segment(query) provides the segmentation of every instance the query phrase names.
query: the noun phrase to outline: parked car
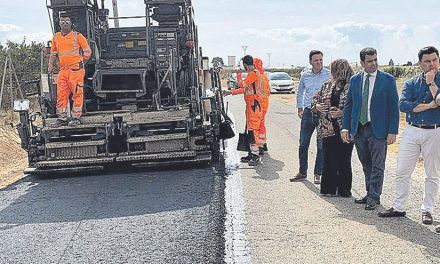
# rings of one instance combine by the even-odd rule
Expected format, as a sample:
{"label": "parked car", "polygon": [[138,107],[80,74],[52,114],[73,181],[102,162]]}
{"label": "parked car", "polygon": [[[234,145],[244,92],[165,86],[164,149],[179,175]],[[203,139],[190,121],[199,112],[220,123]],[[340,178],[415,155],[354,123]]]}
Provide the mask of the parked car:
{"label": "parked car", "polygon": [[274,72],[270,74],[270,82],[271,92],[283,92],[294,93],[294,81],[291,76],[284,72]]}

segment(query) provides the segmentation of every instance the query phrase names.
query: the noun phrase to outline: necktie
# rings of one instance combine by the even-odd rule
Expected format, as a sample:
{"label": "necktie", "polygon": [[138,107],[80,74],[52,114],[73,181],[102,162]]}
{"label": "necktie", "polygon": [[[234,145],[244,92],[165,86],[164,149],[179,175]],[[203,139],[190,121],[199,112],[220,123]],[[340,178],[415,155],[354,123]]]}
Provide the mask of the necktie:
{"label": "necktie", "polygon": [[364,85],[363,89],[362,98],[362,103],[360,116],[360,120],[359,120],[362,125],[365,125],[368,121],[368,108],[369,90],[369,86],[370,82],[369,78],[372,76],[369,74],[367,74]]}

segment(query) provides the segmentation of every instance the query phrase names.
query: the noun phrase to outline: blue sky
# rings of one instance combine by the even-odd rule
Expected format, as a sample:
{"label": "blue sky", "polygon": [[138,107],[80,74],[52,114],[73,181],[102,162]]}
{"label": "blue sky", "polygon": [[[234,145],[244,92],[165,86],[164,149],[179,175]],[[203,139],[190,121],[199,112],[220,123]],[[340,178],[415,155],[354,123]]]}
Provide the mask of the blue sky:
{"label": "blue sky", "polygon": [[[337,58],[345,58],[352,62],[357,62],[359,50],[367,45],[377,48],[380,62],[386,65],[391,58],[397,63],[417,60],[416,55],[419,49],[428,45],[440,46],[440,21],[438,17],[438,0],[417,1],[413,0],[324,0],[306,0],[302,1],[292,0],[193,0],[199,32],[199,41],[204,49],[204,54],[211,57],[220,56],[226,60],[228,55],[242,56],[243,52],[241,46],[248,46],[247,53],[261,58],[268,64],[268,53],[271,53],[271,66],[308,65],[308,53],[312,48],[324,51],[326,64]],[[0,43],[8,39],[19,41],[26,35],[28,40],[47,41],[51,36],[45,0],[0,0]],[[119,0],[120,15],[143,15],[143,0]],[[111,1],[107,0],[108,6]]]}

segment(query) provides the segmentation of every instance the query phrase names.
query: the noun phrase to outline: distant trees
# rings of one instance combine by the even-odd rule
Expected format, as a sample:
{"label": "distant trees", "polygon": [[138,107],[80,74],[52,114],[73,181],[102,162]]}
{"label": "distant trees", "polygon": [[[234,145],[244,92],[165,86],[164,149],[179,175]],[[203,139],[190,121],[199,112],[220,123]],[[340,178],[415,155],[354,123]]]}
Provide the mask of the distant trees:
{"label": "distant trees", "polygon": [[395,66],[394,62],[391,58],[388,64],[388,66]]}
{"label": "distant trees", "polygon": [[215,57],[212,59],[212,63],[215,68],[220,68],[224,66],[224,62],[222,58],[220,57]]}
{"label": "distant trees", "polygon": [[[25,85],[26,82],[38,79],[40,78],[41,69],[46,73],[46,67],[48,58],[45,55],[42,57],[42,52],[45,47],[43,43],[32,42],[28,43],[24,39],[21,43],[17,43],[9,41],[5,45],[0,44],[0,86],[3,76],[6,57],[9,52],[13,64],[24,94],[36,92],[36,85]],[[10,101],[6,99],[10,93],[4,93],[4,101]],[[9,80],[9,75],[7,72],[5,84],[8,84]],[[43,58],[43,69],[42,67],[42,61]],[[14,84],[15,86],[15,79]]]}
{"label": "distant trees", "polygon": [[392,75],[396,78],[411,78],[415,76],[420,73],[420,71],[418,67],[410,66],[384,66],[379,68],[381,69],[381,70],[388,73]]}

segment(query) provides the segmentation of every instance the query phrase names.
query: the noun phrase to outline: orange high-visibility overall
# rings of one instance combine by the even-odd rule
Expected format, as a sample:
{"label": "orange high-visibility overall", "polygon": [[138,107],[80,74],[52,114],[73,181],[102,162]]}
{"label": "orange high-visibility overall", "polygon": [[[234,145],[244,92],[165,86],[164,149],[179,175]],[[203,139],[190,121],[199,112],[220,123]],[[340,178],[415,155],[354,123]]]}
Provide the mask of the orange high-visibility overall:
{"label": "orange high-visibility overall", "polygon": [[73,96],[73,106],[71,112],[72,118],[78,118],[82,115],[83,101],[83,85],[85,72],[84,67],[84,61],[90,59],[92,53],[86,38],[80,33],[73,31],[64,36],[61,32],[56,33],[52,41],[51,54],[59,57],[60,70],[57,81],[57,115],[60,117],[67,117],[67,106],[69,102],[69,97],[72,92]]}
{"label": "orange high-visibility overall", "polygon": [[270,93],[271,95],[269,80],[265,73],[262,60],[258,58],[254,58],[254,65],[257,70],[262,76],[263,82],[264,82],[262,96],[262,101],[263,115],[261,128],[259,132],[260,140],[260,144],[262,145],[266,144],[267,140],[267,129],[265,123],[266,125],[266,117],[270,102]]}
{"label": "orange high-visibility overall", "polygon": [[[240,88],[231,91],[231,95],[244,94],[244,98],[246,105],[246,125],[248,134],[254,136],[250,140],[250,149],[252,154],[258,155],[259,151],[259,147],[262,147],[262,143],[260,139],[260,131],[262,131],[263,110],[262,103],[262,94],[265,88],[263,87],[265,84],[263,80],[262,74],[257,71],[250,71],[243,82],[239,81]],[[241,81],[241,73],[237,74],[237,79]]]}

